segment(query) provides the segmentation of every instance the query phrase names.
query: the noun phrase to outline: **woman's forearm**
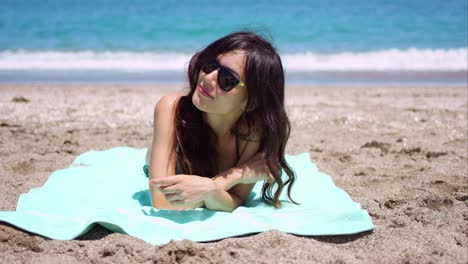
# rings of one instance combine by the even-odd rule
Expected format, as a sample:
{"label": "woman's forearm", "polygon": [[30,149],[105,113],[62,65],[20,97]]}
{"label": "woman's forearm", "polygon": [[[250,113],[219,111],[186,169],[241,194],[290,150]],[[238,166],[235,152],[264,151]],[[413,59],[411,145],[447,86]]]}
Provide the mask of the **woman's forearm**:
{"label": "woman's forearm", "polygon": [[190,203],[178,204],[176,205],[171,203],[166,200],[163,193],[158,190],[153,186],[150,184],[149,188],[150,192],[150,199],[152,207],[159,209],[168,210],[188,210],[198,208],[203,206],[204,205],[203,201],[195,203]]}
{"label": "woman's forearm", "polygon": [[242,169],[235,168],[231,168],[217,175],[213,178],[214,183],[222,190],[226,191],[233,187],[241,182],[243,172]]}
{"label": "woman's forearm", "polygon": [[244,184],[255,183],[259,181],[268,180],[272,178],[263,159],[257,157],[250,161],[240,165],[236,167],[231,168],[217,175],[213,179],[214,183],[221,189],[226,191],[230,189],[234,186],[238,184]]}
{"label": "woman's forearm", "polygon": [[231,212],[241,205],[241,199],[234,194],[230,193],[226,191],[218,188],[205,197],[204,201],[205,207],[211,210],[220,211]]}
{"label": "woman's forearm", "polygon": [[[256,182],[271,179],[271,175],[265,171],[269,171],[261,155],[257,155],[249,161],[221,173],[212,179],[207,178],[194,175],[178,175],[155,179],[150,180],[150,184],[153,184],[158,188],[150,189],[152,205],[160,209],[177,210],[188,209],[201,206],[203,204],[209,209],[219,211],[232,211],[244,203]],[[196,204],[189,201],[200,201],[199,198],[202,198],[202,204]],[[166,199],[166,194],[170,197]]]}

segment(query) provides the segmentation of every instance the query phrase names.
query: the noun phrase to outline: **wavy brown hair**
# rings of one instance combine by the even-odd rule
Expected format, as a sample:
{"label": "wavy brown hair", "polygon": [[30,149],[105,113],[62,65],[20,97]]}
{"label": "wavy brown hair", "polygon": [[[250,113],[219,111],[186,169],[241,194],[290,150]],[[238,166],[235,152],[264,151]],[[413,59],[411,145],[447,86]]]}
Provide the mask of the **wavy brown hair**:
{"label": "wavy brown hair", "polygon": [[[248,94],[246,110],[240,118],[232,132],[237,131],[241,122],[247,125],[247,132],[239,136],[245,140],[250,140],[249,137],[253,135],[260,135],[260,151],[264,153],[267,166],[275,181],[272,185],[265,180],[262,190],[262,198],[266,203],[276,207],[280,207],[279,195],[287,185],[288,198],[294,203],[291,197],[291,190],[296,177],[294,172],[285,160],[285,147],[290,134],[290,124],[285,110],[284,99],[284,73],[281,60],[274,47],[264,38],[252,32],[243,31],[229,34],[215,41],[202,50],[194,54],[190,61],[188,69],[188,77],[190,88],[188,95],[181,97],[176,107],[174,148],[176,152],[176,159],[180,170],[186,174],[197,175],[212,178],[218,173],[215,145],[216,141],[216,135],[208,125],[203,121],[202,112],[193,105],[192,97],[196,89],[200,70],[204,63],[221,54],[236,50],[241,50],[245,52],[246,60],[244,71]],[[288,178],[284,182],[282,176],[283,169]]]}

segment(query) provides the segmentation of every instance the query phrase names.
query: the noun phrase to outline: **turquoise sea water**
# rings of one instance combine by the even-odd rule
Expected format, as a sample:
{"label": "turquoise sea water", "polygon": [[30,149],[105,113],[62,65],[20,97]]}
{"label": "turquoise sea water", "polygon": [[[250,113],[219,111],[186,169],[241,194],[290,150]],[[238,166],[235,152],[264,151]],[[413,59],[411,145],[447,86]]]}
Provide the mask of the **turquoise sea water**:
{"label": "turquoise sea water", "polygon": [[0,81],[18,81],[42,78],[46,81],[80,79],[86,82],[86,76],[96,76],[95,80],[112,81],[114,72],[124,72],[126,81],[163,81],[174,82],[183,81],[182,73],[191,55],[214,40],[230,32],[245,29],[254,30],[271,39],[280,52],[289,80],[303,82],[332,82],[340,75],[345,83],[349,76],[362,76],[379,81],[398,81],[403,75],[397,73],[405,72],[404,76],[414,76],[413,81],[438,80],[445,82],[466,82],[467,60],[467,0],[445,1],[428,0],[392,1],[339,0],[321,1],[317,0],[267,1],[215,1],[211,0],[191,1],[161,1],[141,0],[129,1],[92,0],[74,1],[66,0],[22,1],[0,0]]}

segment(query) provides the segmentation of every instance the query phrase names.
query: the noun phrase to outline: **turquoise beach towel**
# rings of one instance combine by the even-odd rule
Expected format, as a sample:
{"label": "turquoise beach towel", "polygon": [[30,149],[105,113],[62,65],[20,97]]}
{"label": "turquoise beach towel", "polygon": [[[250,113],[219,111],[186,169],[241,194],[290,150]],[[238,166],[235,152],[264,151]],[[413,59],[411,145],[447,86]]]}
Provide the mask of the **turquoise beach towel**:
{"label": "turquoise beach towel", "polygon": [[294,186],[292,196],[300,205],[287,202],[286,195],[282,193],[283,207],[279,209],[272,208],[261,201],[261,182],[256,184],[245,206],[240,207],[231,213],[211,211],[203,208],[184,211],[173,211],[153,209],[150,205],[148,186],[148,180],[141,169],[144,164],[146,150],[127,147],[117,147],[108,150],[87,152],[77,157],[69,168],[59,170],[53,173],[42,187],[33,189],[20,197],[15,211],[0,211],[0,221],[7,222],[19,228],[53,239],[66,240],[75,238],[89,231],[94,224],[99,224],[112,231],[127,234],[156,245],[175,240],[211,241],[228,237],[261,232],[272,229],[299,235],[327,235],[352,234],[374,229],[373,224],[366,210],[361,209],[359,204],[351,200],[347,193],[335,186],[329,176],[319,171],[310,160],[307,153],[295,156],[287,155],[286,159],[297,174],[297,181]]}

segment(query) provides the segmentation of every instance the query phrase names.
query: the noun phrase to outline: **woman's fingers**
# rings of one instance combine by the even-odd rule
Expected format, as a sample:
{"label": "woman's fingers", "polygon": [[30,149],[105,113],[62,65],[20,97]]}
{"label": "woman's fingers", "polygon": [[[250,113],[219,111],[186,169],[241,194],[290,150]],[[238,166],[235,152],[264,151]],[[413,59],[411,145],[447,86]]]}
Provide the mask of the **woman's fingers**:
{"label": "woman's fingers", "polygon": [[170,186],[165,186],[160,188],[161,192],[163,192],[165,194],[169,194],[180,193],[181,191],[178,187],[177,185],[172,185]]}
{"label": "woman's fingers", "polygon": [[170,177],[161,178],[157,179],[153,179],[149,180],[149,184],[150,184],[159,188],[162,188],[173,185],[177,183],[178,183],[178,179],[172,179],[171,180],[172,176]]}
{"label": "woman's fingers", "polygon": [[171,185],[167,186],[159,185],[152,183],[150,183],[150,185],[156,187],[156,188],[158,191],[163,193],[164,195],[169,194],[176,194],[180,193],[179,187],[178,189],[176,185]]}
{"label": "woman's fingers", "polygon": [[154,182],[154,180],[151,180],[149,181],[150,185],[154,186],[160,191],[166,194],[173,193],[178,193],[180,192],[179,188],[180,189],[177,185],[178,184],[166,185],[159,183]]}
{"label": "woman's fingers", "polygon": [[165,196],[166,200],[172,203],[175,202],[183,202],[183,197],[182,197],[177,193],[172,193],[168,194],[165,194]]}
{"label": "woman's fingers", "polygon": [[157,186],[161,185],[159,184],[161,183],[157,182],[157,179],[151,179],[147,182],[149,182],[149,184]]}
{"label": "woman's fingers", "polygon": [[149,180],[149,181],[151,184],[163,186],[172,185],[180,182],[181,178],[179,175],[173,175],[175,176],[170,176],[161,178],[153,179]]}
{"label": "woman's fingers", "polygon": [[183,206],[187,204],[185,201],[181,200],[177,200],[175,201],[171,201],[170,203],[175,206]]}

